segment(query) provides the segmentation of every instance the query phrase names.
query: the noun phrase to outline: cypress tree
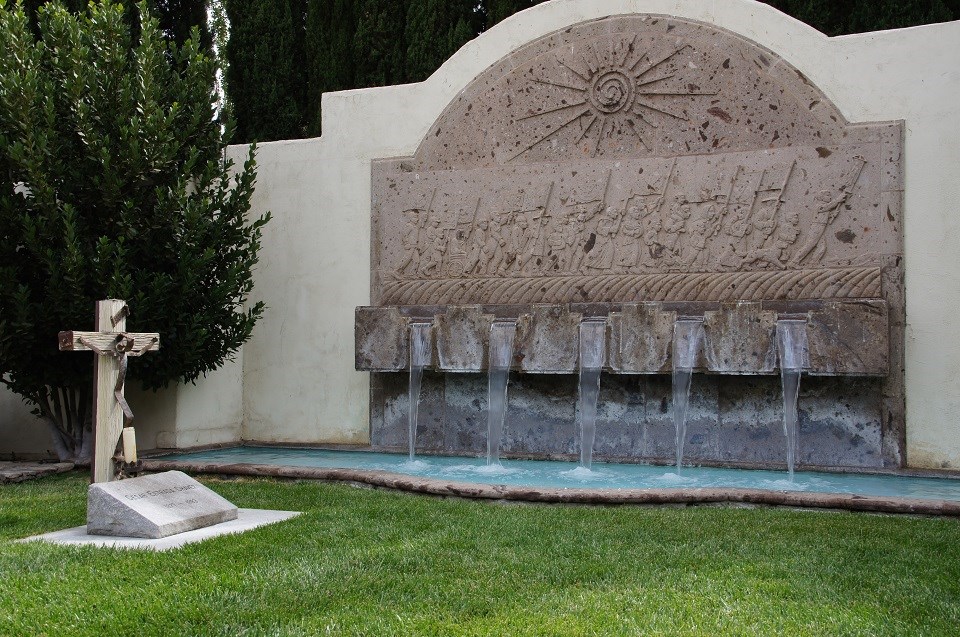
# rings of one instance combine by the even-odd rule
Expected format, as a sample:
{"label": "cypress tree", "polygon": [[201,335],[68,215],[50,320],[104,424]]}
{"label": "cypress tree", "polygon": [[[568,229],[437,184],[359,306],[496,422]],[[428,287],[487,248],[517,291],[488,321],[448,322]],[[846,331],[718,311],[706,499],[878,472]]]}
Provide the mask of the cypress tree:
{"label": "cypress tree", "polygon": [[353,57],[355,65],[354,85],[358,87],[379,86],[402,83],[406,78],[404,71],[405,50],[404,39],[405,16],[404,12],[405,4],[404,0],[361,0],[357,3],[356,24],[356,32],[353,43]]}
{"label": "cypress tree", "polygon": [[475,37],[482,31],[483,21],[483,14],[473,0],[452,0],[448,3],[450,14],[446,53],[440,61],[441,64],[460,49],[464,44]]}
{"label": "cypress tree", "polygon": [[298,138],[304,135],[304,118],[305,76],[301,69],[303,54],[302,4],[296,0],[226,0],[225,4],[231,32],[226,51],[228,63],[227,83],[238,140],[243,142]]}
{"label": "cypress tree", "polygon": [[354,51],[353,41],[356,29],[356,21],[353,0],[309,0],[306,9],[306,32],[305,49],[307,72],[306,87],[306,129],[308,135],[320,135],[320,101],[323,92],[355,88]]}
{"label": "cypress tree", "polygon": [[768,4],[798,19],[831,36],[905,27],[936,22],[948,21],[960,18],[960,0],[873,0],[869,2],[837,2],[833,0],[763,0]]}
{"label": "cypress tree", "polygon": [[412,82],[423,81],[438,68],[446,58],[450,46],[449,33],[451,27],[449,18],[448,3],[444,0],[410,0],[407,13],[405,36],[407,44],[405,60],[407,80]]}
{"label": "cypress tree", "polygon": [[544,0],[487,0],[486,5],[487,28],[507,18],[515,13],[538,4]]}
{"label": "cypress tree", "polygon": [[475,37],[476,33],[472,32],[465,17],[461,15],[451,29],[448,38],[448,54],[445,59],[448,58],[458,51],[464,44]]}
{"label": "cypress tree", "polygon": [[209,50],[212,45],[212,38],[210,30],[207,26],[207,0],[151,0],[150,5],[159,22],[160,28],[168,40],[182,46],[185,41],[191,37],[191,31],[194,26],[199,27],[200,43],[203,48]]}

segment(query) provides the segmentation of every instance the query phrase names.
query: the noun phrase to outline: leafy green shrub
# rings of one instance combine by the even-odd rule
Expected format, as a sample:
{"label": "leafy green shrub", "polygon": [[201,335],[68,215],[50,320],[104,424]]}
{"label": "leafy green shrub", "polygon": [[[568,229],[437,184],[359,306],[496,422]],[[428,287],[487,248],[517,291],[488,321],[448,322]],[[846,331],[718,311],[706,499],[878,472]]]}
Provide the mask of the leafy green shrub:
{"label": "leafy green shrub", "polygon": [[264,306],[242,307],[252,288],[252,274],[268,214],[248,223],[247,215],[256,175],[253,147],[240,171],[223,157],[230,130],[214,117],[214,61],[198,43],[197,32],[181,46],[168,45],[145,4],[138,5],[138,22],[131,28],[121,5],[108,1],[90,4],[85,14],[72,14],[56,1],[38,9],[39,40],[34,34],[22,6],[0,2],[0,156],[0,265],[0,381],[27,401],[54,432],[54,444],[60,457],[86,460],[90,452],[91,357],[58,351],[56,334],[62,329],[92,330],[96,299],[119,297],[130,304],[129,331],[161,332],[162,350],[130,365],[129,376],[152,390],[176,381],[192,381],[224,364],[248,338]]}

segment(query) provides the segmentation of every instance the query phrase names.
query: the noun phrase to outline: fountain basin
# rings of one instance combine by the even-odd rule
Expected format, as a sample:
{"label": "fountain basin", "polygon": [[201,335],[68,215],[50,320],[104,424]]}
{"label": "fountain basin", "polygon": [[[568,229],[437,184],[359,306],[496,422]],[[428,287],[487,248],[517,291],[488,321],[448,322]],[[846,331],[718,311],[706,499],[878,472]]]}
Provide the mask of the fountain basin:
{"label": "fountain basin", "polygon": [[865,474],[797,471],[792,483],[782,471],[696,467],[685,467],[680,476],[673,467],[595,462],[593,471],[585,471],[572,462],[505,459],[500,467],[487,467],[483,458],[428,456],[412,463],[401,454],[304,448],[242,447],[167,455],[144,460],[147,470],[177,469],[200,473],[261,476],[339,481],[445,496],[536,502],[614,504],[711,504],[718,503],[844,509],[848,510],[956,516],[960,518],[960,479],[887,473]]}

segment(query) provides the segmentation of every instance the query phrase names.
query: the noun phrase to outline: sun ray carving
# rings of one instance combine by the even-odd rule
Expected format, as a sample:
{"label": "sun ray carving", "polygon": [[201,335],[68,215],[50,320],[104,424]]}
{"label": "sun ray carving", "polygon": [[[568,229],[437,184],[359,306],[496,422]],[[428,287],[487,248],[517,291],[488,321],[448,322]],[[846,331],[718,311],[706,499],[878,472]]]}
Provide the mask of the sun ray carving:
{"label": "sun ray carving", "polygon": [[[540,118],[578,108],[577,114],[553,124],[543,124],[533,138],[508,160],[514,159],[570,129],[576,137],[572,144],[579,146],[586,140],[588,145],[580,148],[594,156],[600,153],[605,136],[623,135],[626,129],[647,152],[654,150],[652,133],[659,127],[658,119],[665,117],[686,121],[686,111],[675,102],[676,98],[693,98],[718,94],[713,92],[682,88],[682,77],[685,67],[676,58],[692,46],[686,43],[658,56],[650,49],[639,50],[636,35],[631,38],[586,44],[578,52],[555,58],[560,75],[544,72],[531,80],[542,88],[542,109],[517,117],[516,121],[536,121]],[[570,96],[566,91],[580,93],[576,101],[568,103]],[[656,76],[649,75],[659,68],[662,72]],[[662,67],[673,60],[668,69]]]}

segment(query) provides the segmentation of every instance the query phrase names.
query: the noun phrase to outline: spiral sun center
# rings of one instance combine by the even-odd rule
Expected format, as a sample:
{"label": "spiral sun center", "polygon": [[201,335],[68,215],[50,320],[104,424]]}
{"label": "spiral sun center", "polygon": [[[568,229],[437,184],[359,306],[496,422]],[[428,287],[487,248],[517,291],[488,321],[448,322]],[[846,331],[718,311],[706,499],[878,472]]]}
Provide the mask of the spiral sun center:
{"label": "spiral sun center", "polygon": [[623,72],[619,70],[599,70],[592,80],[589,98],[592,106],[601,113],[610,114],[629,109],[632,105],[635,91],[634,81]]}

